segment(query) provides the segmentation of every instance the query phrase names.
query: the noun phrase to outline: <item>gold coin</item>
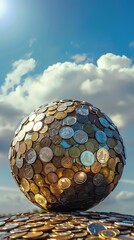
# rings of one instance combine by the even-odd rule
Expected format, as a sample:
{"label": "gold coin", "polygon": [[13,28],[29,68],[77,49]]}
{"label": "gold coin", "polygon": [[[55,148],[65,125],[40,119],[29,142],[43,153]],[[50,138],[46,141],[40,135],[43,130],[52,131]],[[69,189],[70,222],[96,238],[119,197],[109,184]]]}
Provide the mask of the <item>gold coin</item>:
{"label": "gold coin", "polygon": [[116,231],[115,233],[114,230],[110,230],[106,229],[108,230],[103,230],[99,232],[99,236],[102,237],[107,238],[116,237],[117,233],[116,235]]}
{"label": "gold coin", "polygon": [[75,106],[69,106],[66,111],[68,113],[70,113],[74,111],[75,110]]}
{"label": "gold coin", "polygon": [[48,128],[48,125],[44,125],[44,127],[40,130],[40,134],[41,132],[42,134],[47,132]]}
{"label": "gold coin", "polygon": [[40,232],[29,232],[26,234],[22,236],[22,238],[27,239],[37,239],[37,237],[41,237],[39,236],[43,235],[43,231],[38,231]]}
{"label": "gold coin", "polygon": [[47,201],[45,197],[44,197],[40,194],[36,194],[35,197],[34,197],[36,202],[41,206],[46,209],[47,207]]}
{"label": "gold coin", "polygon": [[30,149],[32,146],[32,140],[31,139],[27,139],[26,141],[25,139],[25,143],[27,147],[27,149]]}
{"label": "gold coin", "polygon": [[57,197],[61,196],[60,195],[63,191],[63,190],[59,188],[58,184],[51,184],[50,187],[50,191]]}
{"label": "gold coin", "polygon": [[12,157],[10,161],[11,166],[14,166],[16,161],[15,158]]}
{"label": "gold coin", "polygon": [[56,197],[55,196],[51,194],[51,195],[46,197],[48,202],[51,203],[56,203],[57,201]]}
{"label": "gold coin", "polygon": [[49,174],[48,172],[47,178],[50,183],[56,183],[58,181],[58,177],[56,173],[52,172],[50,172]]}
{"label": "gold coin", "polygon": [[35,183],[31,183],[30,186],[30,191],[31,191],[35,194],[39,193],[39,189],[37,185]]}
{"label": "gold coin", "polygon": [[24,154],[26,150],[27,147],[26,146],[25,142],[21,142],[19,146],[19,152],[22,154]]}
{"label": "gold coin", "polygon": [[101,163],[97,161],[95,161],[91,167],[91,171],[96,174],[97,173],[99,173],[101,169]]}
{"label": "gold coin", "polygon": [[114,169],[116,165],[116,160],[114,158],[110,158],[107,163],[108,163],[108,167],[111,169]]}
{"label": "gold coin", "polygon": [[96,236],[90,236],[85,239],[86,240],[102,240],[102,237]]}
{"label": "gold coin", "polygon": [[27,192],[29,191],[30,187],[28,180],[24,178],[22,178],[21,183],[21,185],[24,191]]}
{"label": "gold coin", "polygon": [[56,170],[56,168],[53,163],[48,163],[44,166],[44,170],[45,174],[47,174],[51,172],[55,172]]}
{"label": "gold coin", "polygon": [[39,135],[38,132],[34,132],[31,138],[33,140],[31,141],[36,141],[37,140]]}
{"label": "gold coin", "polygon": [[59,179],[58,184],[59,187],[64,190],[65,189],[69,188],[71,184],[71,182],[69,178],[67,178],[63,177]]}
{"label": "gold coin", "polygon": [[33,232],[43,231],[43,232],[51,230],[54,228],[54,225],[49,225],[51,224],[47,225],[44,225],[40,227],[34,228],[31,229],[32,233]]}
{"label": "gold coin", "polygon": [[102,164],[107,162],[109,158],[109,152],[104,148],[100,148],[97,152],[97,158],[100,163],[102,163]]}
{"label": "gold coin", "polygon": [[72,157],[66,156],[62,158],[61,161],[61,165],[65,168],[71,168],[73,163],[73,159],[71,158]]}
{"label": "gold coin", "polygon": [[48,111],[47,114],[51,116],[55,114],[56,112],[56,110],[52,110],[54,111]]}
{"label": "gold coin", "polygon": [[108,184],[109,184],[114,180],[115,174],[111,169],[109,172],[109,175],[106,179]]}
{"label": "gold coin", "polygon": [[81,170],[85,172],[91,172],[91,167],[89,166],[81,166]]}
{"label": "gold coin", "polygon": [[78,172],[79,168],[78,170],[78,165],[76,166],[77,165],[73,165],[71,169],[75,172]]}
{"label": "gold coin", "polygon": [[79,172],[75,173],[74,177],[74,181],[78,184],[83,184],[87,179],[87,174],[86,173],[82,171],[77,171]]}
{"label": "gold coin", "polygon": [[48,107],[48,111],[53,111],[57,109],[57,105],[53,105],[55,106]]}
{"label": "gold coin", "polygon": [[12,235],[10,235],[10,239],[18,239],[25,235],[27,233],[24,232],[22,233],[15,233]]}
{"label": "gold coin", "polygon": [[106,179],[109,175],[109,169],[107,167],[103,167],[100,171],[100,173],[102,173]]}
{"label": "gold coin", "polygon": [[40,187],[43,187],[44,185],[44,181],[43,177],[39,174],[35,174],[33,178],[35,183]]}
{"label": "gold coin", "polygon": [[67,115],[68,114],[64,111],[65,112],[56,112],[54,115],[55,118],[59,120],[64,119]]}
{"label": "gold coin", "polygon": [[44,196],[45,197],[50,196],[51,195],[49,189],[45,187],[42,187],[40,190],[40,191]]}

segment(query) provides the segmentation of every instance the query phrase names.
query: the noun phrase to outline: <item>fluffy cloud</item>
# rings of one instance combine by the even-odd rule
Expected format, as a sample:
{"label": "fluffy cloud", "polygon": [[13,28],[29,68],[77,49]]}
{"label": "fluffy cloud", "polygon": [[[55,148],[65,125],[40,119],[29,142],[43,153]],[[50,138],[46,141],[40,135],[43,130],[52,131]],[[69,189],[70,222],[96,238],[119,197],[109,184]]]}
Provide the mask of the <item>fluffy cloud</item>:
{"label": "fluffy cloud", "polygon": [[76,54],[71,57],[72,61],[73,59],[75,63],[80,63],[84,62],[87,58],[87,54],[83,53],[85,54]]}

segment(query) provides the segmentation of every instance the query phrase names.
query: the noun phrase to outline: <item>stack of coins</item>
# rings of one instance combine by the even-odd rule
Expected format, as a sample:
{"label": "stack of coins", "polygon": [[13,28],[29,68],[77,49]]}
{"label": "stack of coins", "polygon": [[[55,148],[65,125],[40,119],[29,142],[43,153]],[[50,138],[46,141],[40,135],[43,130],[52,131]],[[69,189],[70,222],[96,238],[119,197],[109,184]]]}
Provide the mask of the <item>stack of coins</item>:
{"label": "stack of coins", "polygon": [[118,240],[116,239],[125,240],[134,239],[134,216],[115,213],[91,212],[76,212],[74,213],[63,213],[65,214],[59,213],[60,214],[54,213],[25,213],[9,216],[0,216],[0,239],[4,240],[7,239],[11,240],[12,239],[33,239],[62,240],[67,240],[71,239],[76,240],[105,240],[103,239],[112,240]]}
{"label": "stack of coins", "polygon": [[9,152],[9,156],[12,173],[19,187],[28,199],[38,206],[44,209],[58,211],[71,211],[88,209],[96,205],[106,197],[116,186],[122,174],[126,156],[122,138],[117,128],[109,117],[91,104],[91,103],[72,100],[62,100],[39,107],[22,121],[15,133]]}

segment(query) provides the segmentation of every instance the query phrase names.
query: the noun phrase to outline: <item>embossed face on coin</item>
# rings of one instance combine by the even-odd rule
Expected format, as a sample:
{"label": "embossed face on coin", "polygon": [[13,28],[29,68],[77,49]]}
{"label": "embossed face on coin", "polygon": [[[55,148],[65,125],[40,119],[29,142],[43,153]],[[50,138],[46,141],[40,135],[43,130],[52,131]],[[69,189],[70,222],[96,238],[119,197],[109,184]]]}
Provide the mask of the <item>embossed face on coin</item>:
{"label": "embossed face on coin", "polygon": [[[9,152],[9,156],[12,173],[21,190],[29,200],[38,206],[46,210],[63,211],[85,210],[96,205],[107,196],[115,187],[121,177],[126,157],[125,150],[122,139],[117,128],[109,117],[91,104],[85,101],[67,100],[61,100],[39,107],[23,120],[15,132]],[[110,233],[102,231],[103,236]]]}

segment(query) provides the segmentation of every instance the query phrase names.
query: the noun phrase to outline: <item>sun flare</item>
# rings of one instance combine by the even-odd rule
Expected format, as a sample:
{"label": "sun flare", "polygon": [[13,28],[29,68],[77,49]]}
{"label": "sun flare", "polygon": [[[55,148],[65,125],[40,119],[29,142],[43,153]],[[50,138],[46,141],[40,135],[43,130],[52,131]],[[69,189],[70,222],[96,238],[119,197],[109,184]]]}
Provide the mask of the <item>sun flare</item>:
{"label": "sun flare", "polygon": [[0,0],[0,17],[4,16],[6,12],[7,8],[6,2],[4,0]]}

